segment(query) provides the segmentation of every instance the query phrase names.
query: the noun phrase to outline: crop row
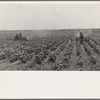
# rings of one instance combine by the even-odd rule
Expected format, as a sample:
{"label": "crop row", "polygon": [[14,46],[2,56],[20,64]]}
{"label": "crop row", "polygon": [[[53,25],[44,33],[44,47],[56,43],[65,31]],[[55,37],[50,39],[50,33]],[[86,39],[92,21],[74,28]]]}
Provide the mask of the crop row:
{"label": "crop row", "polygon": [[64,69],[69,68],[71,63],[70,63],[72,52],[73,54],[73,49],[74,45],[72,40],[71,40],[65,49],[65,51],[63,59],[60,59],[62,60],[58,63],[55,63],[53,67],[52,66],[52,70],[66,70]]}
{"label": "crop row", "polygon": [[89,65],[91,66],[90,69],[91,70],[95,70],[99,69],[99,62],[95,54],[90,46],[86,43],[84,43],[84,47],[85,51],[87,54],[89,58]]}

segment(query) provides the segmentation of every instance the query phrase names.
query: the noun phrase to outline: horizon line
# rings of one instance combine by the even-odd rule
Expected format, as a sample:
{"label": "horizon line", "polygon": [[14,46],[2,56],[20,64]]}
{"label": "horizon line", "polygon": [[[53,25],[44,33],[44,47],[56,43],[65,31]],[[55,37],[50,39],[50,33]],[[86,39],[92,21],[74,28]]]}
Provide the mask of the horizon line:
{"label": "horizon line", "polygon": [[19,31],[30,30],[28,31],[34,30],[38,30],[36,31],[41,30],[71,30],[84,29],[100,29],[100,28],[69,28],[67,29],[11,29],[3,30],[5,29],[0,29],[0,31]]}

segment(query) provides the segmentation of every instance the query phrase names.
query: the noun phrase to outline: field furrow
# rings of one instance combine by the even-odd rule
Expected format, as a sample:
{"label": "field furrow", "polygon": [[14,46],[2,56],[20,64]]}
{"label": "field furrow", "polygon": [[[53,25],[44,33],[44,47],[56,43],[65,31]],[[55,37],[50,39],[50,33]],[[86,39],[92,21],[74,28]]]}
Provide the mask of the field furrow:
{"label": "field furrow", "polygon": [[96,37],[94,37],[87,35],[83,37],[82,36],[81,37],[82,33],[81,31],[80,36],[76,35],[73,31],[71,35],[70,31],[69,34],[58,34],[58,33],[54,35],[55,34],[45,37],[37,37],[33,39],[27,41],[17,40],[19,41],[9,40],[0,41],[0,70],[24,70],[45,71],[95,71],[100,70],[100,42],[99,37],[96,41]]}

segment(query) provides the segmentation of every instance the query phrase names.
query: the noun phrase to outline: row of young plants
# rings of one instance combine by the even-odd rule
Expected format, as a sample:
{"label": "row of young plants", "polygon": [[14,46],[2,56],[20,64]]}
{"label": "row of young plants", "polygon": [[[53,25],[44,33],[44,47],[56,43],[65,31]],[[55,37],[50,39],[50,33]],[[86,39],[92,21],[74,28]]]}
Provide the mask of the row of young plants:
{"label": "row of young plants", "polygon": [[89,37],[87,42],[92,49],[93,49],[96,54],[100,56],[100,48],[98,44],[96,44],[95,40],[90,38]]}
{"label": "row of young plants", "polygon": [[74,44],[72,40],[70,40],[65,48],[65,52],[63,56],[63,57],[59,63],[55,63],[53,67],[52,65],[52,70],[59,70],[57,71],[65,70],[71,66],[70,60],[71,62],[71,56],[73,52],[73,50]]}
{"label": "row of young plants", "polygon": [[87,54],[89,58],[89,64],[88,65],[90,66],[90,70],[99,70],[99,63],[98,59],[95,55],[94,51],[92,49],[89,44],[85,43],[84,43],[83,47],[84,45],[84,49]]}
{"label": "row of young plants", "polygon": [[81,70],[82,70],[83,66],[82,51],[82,45],[78,40],[76,43],[76,52],[77,60],[76,65],[76,69]]}

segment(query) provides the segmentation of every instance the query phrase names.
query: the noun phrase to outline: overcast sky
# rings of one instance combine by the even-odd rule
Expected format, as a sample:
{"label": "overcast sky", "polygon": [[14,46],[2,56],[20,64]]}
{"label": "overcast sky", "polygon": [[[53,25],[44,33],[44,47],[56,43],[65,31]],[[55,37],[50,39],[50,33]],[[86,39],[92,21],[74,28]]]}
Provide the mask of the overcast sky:
{"label": "overcast sky", "polygon": [[8,2],[2,3],[4,2],[0,2],[0,30],[26,30],[43,29],[60,29],[77,28],[100,28],[100,2],[89,2],[91,1],[85,2],[77,2],[79,1],[71,2],[70,1],[64,2],[48,2],[48,1],[46,2],[12,2],[6,3]]}

